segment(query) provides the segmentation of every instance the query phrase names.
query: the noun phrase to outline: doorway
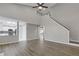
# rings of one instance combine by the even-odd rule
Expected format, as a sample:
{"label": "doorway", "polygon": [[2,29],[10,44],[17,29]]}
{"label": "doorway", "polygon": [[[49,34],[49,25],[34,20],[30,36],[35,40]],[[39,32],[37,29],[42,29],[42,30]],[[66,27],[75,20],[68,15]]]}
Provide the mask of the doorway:
{"label": "doorway", "polygon": [[45,31],[45,27],[43,26],[39,26],[39,37],[41,41],[45,39],[44,35]]}

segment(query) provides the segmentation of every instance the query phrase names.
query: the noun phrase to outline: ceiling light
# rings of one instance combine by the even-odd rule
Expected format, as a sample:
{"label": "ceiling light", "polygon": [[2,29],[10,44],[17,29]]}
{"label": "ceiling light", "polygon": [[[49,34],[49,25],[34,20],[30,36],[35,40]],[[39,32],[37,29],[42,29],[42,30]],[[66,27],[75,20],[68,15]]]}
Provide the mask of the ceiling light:
{"label": "ceiling light", "polygon": [[46,8],[41,7],[40,5],[38,8],[39,11],[44,10],[46,10]]}
{"label": "ceiling light", "polygon": [[40,10],[42,10],[42,7],[40,6],[37,8]]}

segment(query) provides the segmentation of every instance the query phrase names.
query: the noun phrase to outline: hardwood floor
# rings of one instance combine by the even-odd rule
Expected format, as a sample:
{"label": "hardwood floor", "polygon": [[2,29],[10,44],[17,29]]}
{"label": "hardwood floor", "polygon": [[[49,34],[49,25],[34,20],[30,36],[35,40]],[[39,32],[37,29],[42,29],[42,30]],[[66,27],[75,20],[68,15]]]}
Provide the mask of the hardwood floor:
{"label": "hardwood floor", "polygon": [[0,51],[1,49],[0,53],[1,51],[4,55],[5,56],[79,56],[79,47],[72,46],[63,44],[55,43],[56,42],[42,41],[37,40],[33,40],[31,41],[21,42],[17,43],[4,45],[0,45]]}

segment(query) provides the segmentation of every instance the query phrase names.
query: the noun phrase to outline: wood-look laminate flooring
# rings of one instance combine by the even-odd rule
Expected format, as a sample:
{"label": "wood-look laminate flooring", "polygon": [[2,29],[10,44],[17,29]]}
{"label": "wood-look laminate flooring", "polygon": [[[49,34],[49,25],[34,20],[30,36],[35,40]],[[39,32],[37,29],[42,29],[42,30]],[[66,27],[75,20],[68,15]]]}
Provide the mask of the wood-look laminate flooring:
{"label": "wood-look laminate flooring", "polygon": [[0,49],[4,56],[79,56],[79,47],[73,46],[62,44],[57,43],[53,42],[46,41],[34,40],[30,40],[32,41],[28,41],[16,43],[3,45],[0,45]]}

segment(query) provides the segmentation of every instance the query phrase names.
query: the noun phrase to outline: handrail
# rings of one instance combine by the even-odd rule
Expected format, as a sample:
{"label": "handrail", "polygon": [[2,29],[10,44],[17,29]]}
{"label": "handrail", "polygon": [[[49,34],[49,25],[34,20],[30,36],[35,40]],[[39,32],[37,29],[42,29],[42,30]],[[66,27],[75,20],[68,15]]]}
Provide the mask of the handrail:
{"label": "handrail", "polygon": [[59,24],[65,28],[69,31],[69,29],[65,26],[59,22],[53,17],[52,17],[50,12],[48,12],[49,17]]}
{"label": "handrail", "polygon": [[53,17],[52,17],[50,12],[49,12],[45,14],[39,13],[37,10],[37,14],[38,13],[42,16],[46,15],[50,15],[48,16],[57,23],[64,27],[65,28],[69,31],[69,29],[65,26],[59,22]]}
{"label": "handrail", "polygon": [[50,12],[48,10],[48,12],[44,14],[39,12],[38,10],[37,13],[38,13],[42,16],[46,15],[50,15],[48,16],[57,23],[64,27],[65,28],[69,31],[69,29],[65,26],[59,22],[53,17],[52,17]]}

